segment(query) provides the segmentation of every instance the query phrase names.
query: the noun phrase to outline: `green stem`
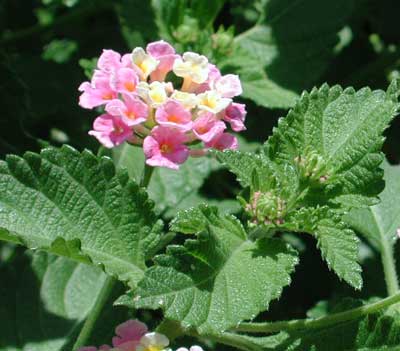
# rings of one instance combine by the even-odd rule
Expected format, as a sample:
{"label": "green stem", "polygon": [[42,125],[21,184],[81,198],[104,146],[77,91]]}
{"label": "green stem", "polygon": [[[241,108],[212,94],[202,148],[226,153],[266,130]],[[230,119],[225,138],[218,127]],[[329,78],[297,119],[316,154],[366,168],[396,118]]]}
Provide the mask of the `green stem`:
{"label": "green stem", "polygon": [[371,314],[396,303],[400,302],[400,293],[381,300],[377,302],[366,305],[343,312],[333,314],[323,317],[315,319],[307,319],[275,322],[255,323],[241,323],[235,330],[237,331],[255,333],[272,333],[284,330],[284,331],[301,329],[314,329],[326,327],[360,318],[368,314]]}
{"label": "green stem", "polygon": [[94,305],[85,321],[83,326],[73,347],[73,350],[75,351],[79,348],[85,346],[85,345],[89,338],[104,306],[108,300],[109,297],[115,285],[116,281],[112,276],[108,276],[105,281],[103,286],[94,304]]}
{"label": "green stem", "polygon": [[381,258],[383,266],[385,279],[387,288],[388,296],[395,295],[399,290],[399,284],[395,264],[393,253],[393,249],[390,245],[386,239],[382,240],[381,254]]}
{"label": "green stem", "polygon": [[154,170],[154,167],[150,166],[149,166],[146,164],[145,164],[143,172],[141,181],[140,186],[143,187],[147,188],[149,184],[150,180]]}
{"label": "green stem", "polygon": [[[226,332],[219,334],[207,334],[203,336],[218,343],[234,347],[234,348],[246,351],[261,351],[264,349],[252,341],[247,337],[242,335],[231,333]],[[203,337],[197,333],[192,331],[185,334],[194,337],[199,338]]]}

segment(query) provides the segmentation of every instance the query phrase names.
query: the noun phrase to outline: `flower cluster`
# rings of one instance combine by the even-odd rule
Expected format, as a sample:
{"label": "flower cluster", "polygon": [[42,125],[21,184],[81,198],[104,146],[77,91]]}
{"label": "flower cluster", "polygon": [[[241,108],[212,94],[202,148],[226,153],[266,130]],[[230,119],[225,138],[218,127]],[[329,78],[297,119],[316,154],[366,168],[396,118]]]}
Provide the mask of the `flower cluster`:
{"label": "flower cluster", "polygon": [[[81,348],[77,351],[170,351],[168,338],[162,334],[154,332],[148,332],[148,328],[145,324],[137,320],[128,320],[115,329],[116,336],[112,340],[112,347],[108,345],[103,345],[98,348],[91,346]],[[200,346],[193,346],[189,349],[182,347],[175,351],[203,351],[203,350]]]}
{"label": "flower cluster", "polygon": [[123,55],[111,50],[104,50],[99,60],[91,82],[83,82],[78,89],[82,92],[79,102],[80,106],[90,109],[104,107],[104,113],[97,117],[89,134],[95,137],[108,149],[125,142],[143,146],[147,165],[176,169],[190,156],[202,156],[211,148],[222,150],[227,149],[236,149],[238,145],[237,139],[231,134],[226,132],[228,123],[233,131],[238,132],[245,130],[244,122],[246,114],[245,104],[235,103],[232,99],[242,93],[241,83],[237,75],[222,75],[216,66],[208,62],[207,57],[191,52],[186,52],[182,56],[177,54],[172,46],[164,41],[149,43],[145,50],[139,47],[135,48],[132,53]]}

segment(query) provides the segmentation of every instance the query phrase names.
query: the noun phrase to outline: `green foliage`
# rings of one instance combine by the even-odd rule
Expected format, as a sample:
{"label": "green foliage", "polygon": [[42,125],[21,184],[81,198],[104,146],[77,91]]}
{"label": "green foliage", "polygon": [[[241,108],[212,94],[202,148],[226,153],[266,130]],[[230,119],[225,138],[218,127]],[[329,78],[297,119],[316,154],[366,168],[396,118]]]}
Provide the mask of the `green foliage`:
{"label": "green foliage", "polygon": [[283,340],[275,350],[284,351],[284,350],[303,351],[337,351],[335,350],[362,351],[396,350],[400,342],[400,316],[398,312],[392,312],[390,313],[380,313],[372,314],[360,320],[351,321],[346,323],[339,323],[338,325],[326,328],[319,328],[312,330],[307,330],[294,332],[282,333],[281,337]]}
{"label": "green foliage", "polygon": [[54,40],[45,46],[42,56],[44,60],[51,60],[57,63],[64,63],[68,61],[71,57],[78,49],[77,43],[75,41],[66,39],[60,40]]}
{"label": "green foliage", "polygon": [[296,93],[312,86],[315,82],[324,72],[333,58],[338,33],[351,15],[354,8],[354,1],[343,0],[327,3],[315,0],[297,2],[289,1],[272,0],[266,2],[263,12],[265,19],[250,29],[240,34],[235,38],[233,51],[221,64],[237,67],[243,83],[244,91],[244,96],[254,101],[259,105],[270,108],[286,108],[294,105]]}
{"label": "green foliage", "polygon": [[[223,212],[233,212],[238,210],[237,203],[229,200],[213,201],[199,194],[199,191],[208,177],[215,171],[222,168],[216,160],[209,158],[203,157],[201,158],[192,158],[183,164],[178,171],[164,168],[155,168],[148,189],[149,197],[154,201],[156,212],[161,213],[167,218],[172,218],[179,210],[199,205],[204,202],[212,203],[219,207]],[[129,145],[124,145],[113,150],[113,157],[117,166],[128,169],[129,174],[135,181],[139,182],[143,173],[144,158],[143,149]]]}
{"label": "green foliage", "polygon": [[201,231],[195,240],[187,240],[183,246],[175,245],[167,247],[167,255],[161,255],[156,258],[156,265],[146,271],[145,278],[139,283],[135,298],[137,308],[162,308],[167,318],[181,322],[184,327],[195,327],[202,333],[223,331],[246,319],[252,319],[260,312],[268,308],[270,301],[279,297],[284,286],[290,284],[290,274],[297,263],[297,253],[279,239],[265,239],[253,242],[247,238],[247,234],[238,220],[231,216],[222,216],[213,208],[203,206],[178,219],[173,224],[174,229],[192,232],[200,227]]}
{"label": "green foliage", "polygon": [[[32,258],[25,255],[14,261],[10,265],[0,268],[0,280],[8,284],[1,284],[0,291],[1,302],[0,309],[0,351],[54,351],[71,350],[71,343],[78,333],[85,318],[91,309],[106,278],[105,274],[98,268],[74,262],[65,258],[57,257],[41,252],[33,254]],[[112,325],[127,316],[120,311],[114,311],[112,319],[103,319],[102,323],[111,327],[107,333],[112,334]],[[95,341],[103,343],[106,339],[104,334]]]}
{"label": "green foliage", "polygon": [[40,248],[86,262],[90,259],[93,263],[102,265],[107,273],[115,275],[122,281],[127,281],[129,285],[134,286],[144,273],[146,253],[158,244],[162,223],[156,219],[152,209],[153,203],[147,199],[147,194],[128,178],[125,172],[116,172],[111,160],[105,158],[99,159],[86,150],[81,154],[68,146],[58,149],[45,149],[40,154],[26,153],[24,157],[10,156],[0,164],[0,237],[6,240],[17,240],[31,248]]}
{"label": "green foliage", "polygon": [[263,153],[254,155],[231,151],[218,154],[219,159],[236,175],[243,186],[250,186],[250,196],[246,210],[252,221],[252,226],[263,225],[268,231],[287,230],[310,233],[316,237],[323,257],[338,276],[360,290],[362,284],[358,262],[358,242],[354,232],[347,227],[342,218],[348,209],[362,207],[376,202],[376,197],[382,189],[382,172],[379,167],[382,157],[380,150],[383,140],[382,134],[398,110],[398,82],[394,81],[386,93],[382,91],[372,91],[366,88],[356,92],[352,89],[343,90],[338,86],[330,88],[326,85],[309,93],[304,93],[287,117],[280,120],[272,135],[267,142]]}
{"label": "green foliage", "polygon": [[346,221],[358,232],[365,237],[372,246],[380,252],[384,251],[387,247],[392,248],[397,239],[397,230],[400,226],[400,203],[398,197],[400,190],[400,166],[390,166],[387,162],[383,162],[384,178],[386,185],[385,190],[379,195],[380,201],[377,205],[366,208],[352,210],[346,218]]}

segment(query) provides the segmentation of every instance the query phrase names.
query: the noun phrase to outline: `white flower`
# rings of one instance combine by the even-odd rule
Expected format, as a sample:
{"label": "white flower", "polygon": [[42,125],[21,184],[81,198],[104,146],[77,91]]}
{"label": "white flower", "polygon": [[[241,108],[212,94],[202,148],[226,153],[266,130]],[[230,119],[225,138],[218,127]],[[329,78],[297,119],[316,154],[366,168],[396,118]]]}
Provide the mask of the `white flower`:
{"label": "white flower", "polygon": [[157,60],[151,56],[147,54],[146,53],[141,47],[138,47],[133,50],[132,55],[132,60],[135,65],[139,68],[142,74],[142,78],[145,79],[156,69],[160,61]]}
{"label": "white flower", "polygon": [[136,90],[139,96],[147,103],[153,107],[158,107],[164,103],[168,99],[168,95],[167,93],[171,91],[171,84],[157,81],[155,81],[150,84],[144,82],[140,82],[137,87]]}
{"label": "white flower", "polygon": [[140,340],[140,344],[136,347],[136,351],[163,351],[169,344],[169,339],[164,335],[159,333],[153,332],[152,333],[148,333],[143,336]]}
{"label": "white flower", "polygon": [[228,98],[224,98],[217,92],[213,90],[203,93],[198,95],[199,102],[198,103],[198,108],[202,110],[203,110],[216,114],[227,108],[232,101],[232,100]]}
{"label": "white flower", "polygon": [[183,105],[186,109],[193,109],[198,103],[198,99],[196,95],[192,93],[183,92],[176,90],[175,90],[173,94],[172,93],[171,98],[177,101]]}
{"label": "white flower", "polygon": [[175,60],[173,67],[173,72],[178,76],[183,78],[188,77],[195,83],[201,84],[207,80],[209,71],[208,60],[205,56],[201,55],[191,52],[187,52],[183,54],[183,59],[179,58]]}

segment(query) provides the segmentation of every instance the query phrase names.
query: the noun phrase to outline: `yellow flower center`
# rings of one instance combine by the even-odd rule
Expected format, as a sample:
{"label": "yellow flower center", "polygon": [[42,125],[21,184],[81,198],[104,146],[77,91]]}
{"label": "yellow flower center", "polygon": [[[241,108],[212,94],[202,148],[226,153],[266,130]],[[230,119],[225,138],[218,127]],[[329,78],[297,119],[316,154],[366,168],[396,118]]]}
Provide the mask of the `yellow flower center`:
{"label": "yellow flower center", "polygon": [[165,97],[162,91],[153,91],[149,93],[149,94],[152,100],[157,103],[162,103],[165,99]]}
{"label": "yellow flower center", "polygon": [[[165,143],[161,145],[160,148],[161,153],[168,153],[172,152],[173,149],[172,146],[166,143]],[[158,348],[154,348],[155,347],[157,346],[149,346],[152,347],[155,349],[149,349],[147,350],[154,351],[159,351],[159,349]]]}
{"label": "yellow flower center", "polygon": [[144,351],[161,351],[164,349],[159,347],[160,346],[151,345],[147,347],[147,349],[146,347]]}
{"label": "yellow flower center", "polygon": [[204,105],[213,109],[214,108],[217,106],[217,100],[214,98],[206,98],[204,101]]}

